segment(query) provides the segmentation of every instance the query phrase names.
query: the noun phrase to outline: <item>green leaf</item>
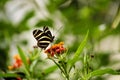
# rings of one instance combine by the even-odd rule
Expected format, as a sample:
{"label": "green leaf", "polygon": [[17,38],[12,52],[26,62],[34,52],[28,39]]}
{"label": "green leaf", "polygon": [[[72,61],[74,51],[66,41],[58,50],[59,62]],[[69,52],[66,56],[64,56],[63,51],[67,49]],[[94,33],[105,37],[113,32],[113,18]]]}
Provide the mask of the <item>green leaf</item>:
{"label": "green leaf", "polygon": [[27,59],[24,52],[23,51],[19,46],[17,46],[18,52],[24,65],[28,72],[29,69]]}
{"label": "green leaf", "polygon": [[53,66],[52,66],[44,70],[44,73],[47,74],[48,74],[56,70],[57,68],[57,66],[55,65]]}
{"label": "green leaf", "polygon": [[117,15],[114,20],[112,24],[112,28],[114,28],[114,29],[119,25],[120,21],[120,10],[119,10]]}
{"label": "green leaf", "polygon": [[0,77],[18,77],[18,75],[13,73],[0,73]]}
{"label": "green leaf", "polygon": [[48,26],[52,27],[53,25],[53,21],[52,20],[48,18],[47,20],[42,20],[38,21],[36,25],[34,26],[38,27],[43,26]]}
{"label": "green leaf", "polygon": [[30,10],[32,11],[29,11],[25,14],[23,19],[21,20],[20,25],[22,24],[26,24],[27,21],[35,15],[35,14],[34,10]]}
{"label": "green leaf", "polygon": [[58,67],[56,65],[52,65],[54,66],[51,66],[43,70],[38,70],[36,75],[35,73],[36,78],[37,77],[43,77],[47,76],[57,69]]}
{"label": "green leaf", "polygon": [[89,35],[89,30],[88,30],[86,35],[83,41],[82,41],[74,55],[73,59],[68,61],[68,64],[72,65],[70,66],[72,67],[79,59],[80,55],[82,52],[84,48],[86,43],[87,43],[88,33]]}
{"label": "green leaf", "polygon": [[107,68],[107,69],[96,70],[92,72],[87,75],[87,79],[88,79],[94,76],[100,76],[105,74],[109,74],[116,75],[120,74],[120,72],[118,72],[112,69]]}

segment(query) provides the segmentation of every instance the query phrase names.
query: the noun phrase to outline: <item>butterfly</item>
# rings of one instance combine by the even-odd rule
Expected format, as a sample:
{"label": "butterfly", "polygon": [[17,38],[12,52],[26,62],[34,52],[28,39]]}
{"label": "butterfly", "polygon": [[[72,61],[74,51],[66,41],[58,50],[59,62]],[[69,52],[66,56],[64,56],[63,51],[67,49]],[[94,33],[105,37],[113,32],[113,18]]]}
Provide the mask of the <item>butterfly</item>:
{"label": "butterfly", "polygon": [[37,46],[43,49],[46,49],[47,48],[49,44],[53,42],[55,36],[53,36],[48,27],[44,26],[43,29],[43,31],[39,29],[35,29],[33,32],[33,35],[34,37],[37,41]]}

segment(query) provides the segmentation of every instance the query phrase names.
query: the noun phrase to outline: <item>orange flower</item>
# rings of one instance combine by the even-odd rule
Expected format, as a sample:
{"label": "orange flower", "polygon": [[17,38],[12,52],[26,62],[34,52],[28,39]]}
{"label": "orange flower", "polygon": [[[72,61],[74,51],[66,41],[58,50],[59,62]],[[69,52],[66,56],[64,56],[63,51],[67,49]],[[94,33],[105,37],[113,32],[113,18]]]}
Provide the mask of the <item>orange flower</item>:
{"label": "orange flower", "polygon": [[14,57],[15,61],[12,66],[8,66],[9,71],[10,70],[18,68],[22,66],[22,61],[19,55],[17,53]]}
{"label": "orange flower", "polygon": [[44,51],[46,52],[44,53],[47,53],[48,57],[53,57],[55,55],[63,54],[65,51],[66,50],[63,45],[65,43],[61,42],[57,44],[55,44],[48,49]]}
{"label": "orange flower", "polygon": [[[13,56],[15,57],[13,57],[15,61],[14,62],[12,66],[8,66],[8,69],[11,70],[18,68],[20,68],[21,67],[23,63],[19,55],[17,54],[15,55]],[[28,64],[30,64],[30,61],[28,57],[27,60]]]}
{"label": "orange flower", "polygon": [[13,64],[14,68],[20,68],[18,67],[22,66],[22,61],[19,55],[17,53],[14,57],[15,61],[14,66]]}
{"label": "orange flower", "polygon": [[12,66],[8,66],[9,71],[10,70],[13,70],[15,68]]}

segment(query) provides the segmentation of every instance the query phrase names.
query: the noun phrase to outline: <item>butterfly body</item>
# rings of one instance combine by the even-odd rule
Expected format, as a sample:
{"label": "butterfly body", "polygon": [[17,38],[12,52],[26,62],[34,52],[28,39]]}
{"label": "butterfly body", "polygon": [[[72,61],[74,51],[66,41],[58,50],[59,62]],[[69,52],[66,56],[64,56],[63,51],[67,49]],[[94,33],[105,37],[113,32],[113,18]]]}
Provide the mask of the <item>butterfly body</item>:
{"label": "butterfly body", "polygon": [[44,26],[43,29],[43,31],[38,29],[37,29],[33,31],[33,35],[37,41],[37,46],[43,49],[46,49],[50,43],[52,43],[54,39],[54,35],[53,37],[48,27]]}

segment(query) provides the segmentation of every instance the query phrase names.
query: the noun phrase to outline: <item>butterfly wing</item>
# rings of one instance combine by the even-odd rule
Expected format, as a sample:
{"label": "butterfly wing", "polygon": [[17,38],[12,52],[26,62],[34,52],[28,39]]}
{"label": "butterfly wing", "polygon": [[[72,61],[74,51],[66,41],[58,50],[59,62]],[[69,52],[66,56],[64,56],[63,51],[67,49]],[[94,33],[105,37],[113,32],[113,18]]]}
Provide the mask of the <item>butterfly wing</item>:
{"label": "butterfly wing", "polygon": [[52,33],[50,31],[48,27],[44,26],[43,29],[43,30],[47,37],[48,36],[51,40],[51,42],[53,42],[54,36],[52,36]]}
{"label": "butterfly wing", "polygon": [[38,41],[40,37],[44,35],[44,32],[41,30],[37,29],[33,31],[33,35],[36,40]]}
{"label": "butterfly wing", "polygon": [[37,41],[38,48],[39,47],[45,49],[46,49],[51,42],[53,42],[54,36],[53,37],[48,27],[44,26],[43,29],[43,31],[38,29],[37,29],[33,31],[33,35]]}
{"label": "butterfly wing", "polygon": [[49,45],[49,42],[46,43],[46,39],[43,37],[45,37],[45,33],[41,30],[37,29],[33,31],[33,35],[34,37],[37,41],[37,46],[44,49]]}
{"label": "butterfly wing", "polygon": [[48,27],[44,26],[43,30],[44,32],[44,33],[48,34],[49,37],[52,37],[52,35]]}
{"label": "butterfly wing", "polygon": [[39,47],[46,49],[51,42],[51,38],[48,36],[46,35],[48,34],[43,33],[41,37],[38,39],[38,43],[37,43]]}
{"label": "butterfly wing", "polygon": [[41,49],[46,49],[48,47],[49,43],[49,41],[38,41],[37,43],[38,47],[43,48]]}

